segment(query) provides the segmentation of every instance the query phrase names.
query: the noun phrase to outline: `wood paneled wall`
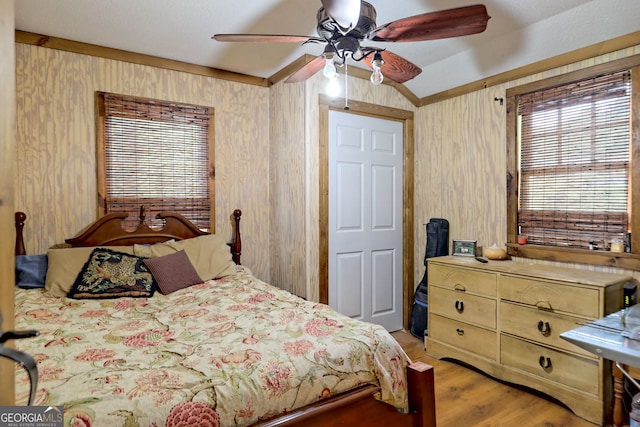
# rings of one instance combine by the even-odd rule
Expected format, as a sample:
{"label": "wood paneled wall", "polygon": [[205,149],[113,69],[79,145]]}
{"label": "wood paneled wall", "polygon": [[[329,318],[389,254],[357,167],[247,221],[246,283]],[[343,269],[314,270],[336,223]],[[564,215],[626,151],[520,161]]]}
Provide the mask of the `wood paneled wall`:
{"label": "wood paneled wall", "polygon": [[241,260],[259,277],[268,280],[270,276],[270,264],[268,251],[270,218],[269,197],[269,92],[268,88],[221,80],[209,77],[16,43],[17,131],[16,135],[17,155],[15,186],[15,208],[29,214],[26,226],[26,248],[29,253],[42,253],[50,246],[74,235],[97,218],[95,111],[95,91],[102,91],[211,106],[215,109],[216,233],[231,239],[231,214],[236,207],[243,211],[241,226],[245,251]]}
{"label": "wood paneled wall", "polygon": [[[426,241],[423,223],[432,217],[447,218],[450,222],[450,238],[455,239],[468,239],[477,240],[480,246],[490,246],[495,243],[504,247],[506,239],[506,102],[502,105],[494,98],[505,99],[506,89],[639,53],[640,45],[568,65],[422,107],[418,111],[416,121],[416,170],[415,221],[418,229],[416,243]],[[416,277],[418,281],[424,270],[421,258],[424,254],[424,245],[416,245]],[[640,272],[625,272],[624,270],[578,264],[574,267],[593,270],[629,273],[640,279]]]}
{"label": "wood paneled wall", "polygon": [[[15,130],[15,63],[14,24],[14,0],[1,0],[0,5],[0,80],[2,87],[0,91],[0,237],[0,301],[0,325],[3,330],[12,330],[14,325],[14,306],[13,302],[14,284],[14,241],[15,231],[12,225],[14,216],[14,202],[13,185],[15,150],[14,136]],[[16,365],[9,359],[1,358],[0,363],[0,406],[6,406],[13,405],[15,399],[13,391]]]}
{"label": "wood paneled wall", "polygon": [[269,185],[271,193],[270,198],[270,210],[272,214],[269,219],[272,232],[269,249],[271,259],[271,283],[298,295],[306,297],[305,279],[306,275],[305,232],[306,227],[305,172],[305,161],[304,136],[306,128],[304,98],[304,84],[279,84],[271,88],[270,99],[270,153],[269,158],[270,170]]}
{"label": "wood paneled wall", "polygon": [[[27,250],[34,254],[74,234],[96,217],[95,182],[95,137],[93,93],[98,90],[208,105],[215,107],[216,163],[216,221],[218,233],[230,236],[229,214],[236,206],[244,211],[242,222],[244,251],[243,260],[259,277],[311,300],[318,300],[319,244],[319,96],[324,93],[325,82],[320,73],[303,83],[291,85],[280,82],[269,88],[221,80],[209,77],[17,43],[16,47],[17,99],[17,177],[15,181],[16,209],[27,211],[31,218],[27,223]],[[636,46],[547,71],[418,108],[391,86],[372,87],[367,80],[350,77],[348,99],[415,112],[415,138],[414,235],[414,283],[418,283],[424,271],[425,224],[433,217],[447,218],[451,224],[450,238],[477,239],[480,246],[504,245],[506,238],[506,151],[505,105],[494,99],[504,98],[507,88],[637,53],[640,49]]]}

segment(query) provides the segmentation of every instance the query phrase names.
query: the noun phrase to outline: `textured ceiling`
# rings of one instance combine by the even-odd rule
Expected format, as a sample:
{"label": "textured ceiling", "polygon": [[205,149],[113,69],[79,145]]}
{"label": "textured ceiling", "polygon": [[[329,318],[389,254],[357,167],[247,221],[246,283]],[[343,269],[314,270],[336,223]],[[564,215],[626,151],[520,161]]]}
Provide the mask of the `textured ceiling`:
{"label": "textured ceiling", "polygon": [[[250,33],[316,35],[316,13],[321,4],[319,0],[93,0],[18,0],[16,4],[16,29],[197,64],[259,77],[269,77],[305,54],[321,55],[323,46],[315,44],[301,46],[295,43],[223,43],[212,40],[211,35],[218,33]],[[404,85],[420,98],[475,81],[534,62],[640,30],[640,0],[485,0],[490,18],[486,31],[480,34],[450,39],[407,43],[378,43],[374,44],[406,58],[423,69],[422,74]],[[405,17],[427,12],[475,4],[468,0],[368,0],[377,9],[377,24],[381,25]]]}

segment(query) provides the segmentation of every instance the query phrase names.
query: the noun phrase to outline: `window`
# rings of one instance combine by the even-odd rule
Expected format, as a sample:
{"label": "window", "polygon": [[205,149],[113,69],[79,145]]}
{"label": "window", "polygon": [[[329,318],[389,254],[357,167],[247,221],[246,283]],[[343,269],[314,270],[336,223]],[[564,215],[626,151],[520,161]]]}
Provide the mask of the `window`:
{"label": "window", "polygon": [[592,246],[604,248],[614,239],[624,239],[628,228],[628,177],[630,134],[630,80],[628,70],[521,95],[517,100],[519,123],[519,148],[520,158],[518,228],[534,244],[588,248]]}
{"label": "window", "polygon": [[[512,89],[507,91],[509,164],[508,169],[508,246],[511,254],[526,257],[624,266],[610,260],[624,255],[609,252],[612,241],[630,242],[633,253],[640,253],[640,247],[634,246],[633,230],[640,232],[640,215],[634,215],[633,188],[640,188],[640,183],[632,168],[634,143],[633,112],[633,70],[626,60],[624,64],[609,64]],[[528,238],[528,245],[516,245],[516,238],[521,233]],[[636,266],[635,261],[625,260],[625,267]]]}
{"label": "window", "polygon": [[172,211],[180,213],[203,230],[212,230],[213,206],[213,168],[210,164],[210,155],[213,151],[211,124],[212,108],[105,93],[98,93],[98,166],[99,203],[104,213],[117,212],[127,212],[136,224],[141,207],[145,208],[147,218],[152,218],[160,211]]}

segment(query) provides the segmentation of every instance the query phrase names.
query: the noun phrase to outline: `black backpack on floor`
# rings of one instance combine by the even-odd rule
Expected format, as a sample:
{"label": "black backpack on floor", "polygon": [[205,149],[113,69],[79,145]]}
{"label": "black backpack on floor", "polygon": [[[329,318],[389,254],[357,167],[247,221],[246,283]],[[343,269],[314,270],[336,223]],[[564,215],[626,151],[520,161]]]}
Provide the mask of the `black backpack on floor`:
{"label": "black backpack on floor", "polygon": [[[432,257],[448,255],[449,222],[445,219],[437,218],[432,218],[426,225],[426,245],[424,261],[423,262],[426,267],[428,258]],[[422,279],[415,290],[414,301],[412,308],[411,326],[410,330],[411,334],[418,338],[423,339],[427,332],[427,316],[428,302],[427,279],[427,270],[425,267],[425,271]]]}

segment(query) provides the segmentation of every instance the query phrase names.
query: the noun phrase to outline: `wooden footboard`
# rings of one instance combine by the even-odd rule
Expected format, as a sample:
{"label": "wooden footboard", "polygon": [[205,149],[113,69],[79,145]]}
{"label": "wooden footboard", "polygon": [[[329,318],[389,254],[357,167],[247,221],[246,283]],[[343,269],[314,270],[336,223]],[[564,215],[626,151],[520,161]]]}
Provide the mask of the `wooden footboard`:
{"label": "wooden footboard", "polygon": [[255,424],[254,427],[321,427],[332,426],[367,427],[378,426],[409,427],[436,427],[434,383],[434,376],[433,367],[418,361],[407,368],[407,377],[409,393],[410,414],[402,414],[390,405],[375,400],[373,396],[379,389],[374,386],[365,386],[322,401],[270,420]]}

